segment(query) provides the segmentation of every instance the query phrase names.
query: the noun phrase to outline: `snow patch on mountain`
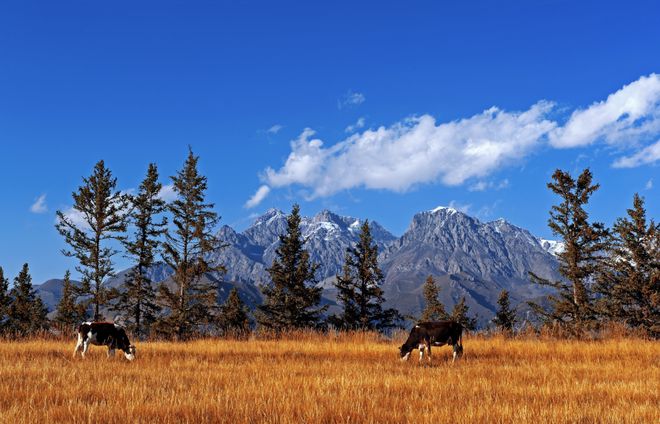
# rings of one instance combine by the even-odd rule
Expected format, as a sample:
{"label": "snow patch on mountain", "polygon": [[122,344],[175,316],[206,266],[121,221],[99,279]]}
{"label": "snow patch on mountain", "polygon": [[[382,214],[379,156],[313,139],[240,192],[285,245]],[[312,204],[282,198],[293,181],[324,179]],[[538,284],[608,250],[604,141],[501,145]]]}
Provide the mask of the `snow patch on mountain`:
{"label": "snow patch on mountain", "polygon": [[549,253],[555,256],[561,253],[565,250],[565,244],[560,241],[543,239],[538,237],[538,241],[542,248]]}
{"label": "snow patch on mountain", "polygon": [[454,214],[458,212],[457,210],[451,207],[443,206],[439,206],[429,211],[431,213],[436,213],[442,211],[443,211],[450,214]]}

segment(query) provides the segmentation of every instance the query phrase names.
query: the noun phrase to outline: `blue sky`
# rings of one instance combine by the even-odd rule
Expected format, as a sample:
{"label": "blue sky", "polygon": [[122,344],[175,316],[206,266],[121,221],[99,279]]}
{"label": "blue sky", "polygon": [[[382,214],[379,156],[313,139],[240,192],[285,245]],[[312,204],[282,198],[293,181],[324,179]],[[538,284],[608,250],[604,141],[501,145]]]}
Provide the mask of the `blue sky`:
{"label": "blue sky", "polygon": [[[660,31],[658,2],[491,1],[447,2],[320,2],[254,1],[154,2],[24,1],[3,1],[0,8],[0,264],[12,279],[23,262],[29,261],[35,282],[60,276],[75,264],[58,253],[65,246],[53,226],[55,211],[71,206],[71,195],[99,158],[104,160],[118,178],[121,190],[137,187],[151,161],[158,163],[164,182],[182,165],[189,144],[201,158],[201,170],[209,179],[209,197],[223,218],[221,223],[244,229],[254,215],[274,206],[287,211],[297,201],[306,215],[326,207],[343,214],[375,219],[397,234],[404,232],[414,212],[452,203],[485,221],[503,217],[546,238],[553,237],[546,226],[548,208],[556,200],[545,187],[555,167],[577,172],[588,165],[602,186],[591,204],[592,217],[609,225],[630,204],[634,191],[646,196],[650,216],[659,217],[660,122]],[[247,203],[261,186],[264,198]]]}

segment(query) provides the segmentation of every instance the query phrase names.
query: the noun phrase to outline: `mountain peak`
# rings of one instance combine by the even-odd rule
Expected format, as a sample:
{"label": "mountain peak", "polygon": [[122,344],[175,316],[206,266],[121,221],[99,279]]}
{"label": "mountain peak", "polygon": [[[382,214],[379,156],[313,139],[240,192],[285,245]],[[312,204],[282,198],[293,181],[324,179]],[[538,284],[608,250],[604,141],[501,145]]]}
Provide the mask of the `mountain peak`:
{"label": "mountain peak", "polygon": [[460,212],[459,211],[452,207],[446,206],[439,206],[429,211],[430,213],[434,214],[440,212],[444,212],[450,214],[454,214],[458,212]]}
{"label": "mountain peak", "polygon": [[272,219],[285,216],[284,212],[278,209],[274,208],[270,208],[254,220],[253,226],[254,226],[266,223],[270,223]]}
{"label": "mountain peak", "polygon": [[327,209],[323,209],[314,216],[313,219],[314,222],[341,222],[342,218],[340,216],[333,212]]}

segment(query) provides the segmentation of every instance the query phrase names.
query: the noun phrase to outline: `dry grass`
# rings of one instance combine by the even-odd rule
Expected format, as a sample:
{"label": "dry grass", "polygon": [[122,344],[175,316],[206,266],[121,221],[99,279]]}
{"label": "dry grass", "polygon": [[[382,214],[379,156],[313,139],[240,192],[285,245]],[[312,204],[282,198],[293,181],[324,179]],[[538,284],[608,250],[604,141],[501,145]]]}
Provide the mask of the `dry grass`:
{"label": "dry grass", "polygon": [[451,348],[434,348],[434,364],[419,366],[416,359],[404,364],[397,359],[397,344],[362,335],[349,337],[310,336],[284,340],[248,341],[207,340],[177,344],[159,342],[138,344],[138,359],[130,364],[121,356],[107,360],[104,348],[94,347],[86,360],[70,358],[74,342],[42,341],[0,342],[0,421],[8,423],[72,422],[165,422],[169,423],[232,422],[313,423],[340,422],[423,422],[554,423],[563,422],[660,423],[660,346],[659,342],[624,339],[591,342],[488,339],[466,338],[464,359],[452,367],[450,363]]}

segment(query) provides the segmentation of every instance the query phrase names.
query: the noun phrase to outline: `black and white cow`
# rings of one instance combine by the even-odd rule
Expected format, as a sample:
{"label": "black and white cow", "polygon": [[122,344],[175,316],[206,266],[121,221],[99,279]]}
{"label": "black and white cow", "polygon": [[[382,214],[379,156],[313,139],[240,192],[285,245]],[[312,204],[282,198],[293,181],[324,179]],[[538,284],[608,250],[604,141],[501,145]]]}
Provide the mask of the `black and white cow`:
{"label": "black and white cow", "polygon": [[135,360],[136,348],[130,342],[124,329],[116,324],[107,322],[84,322],[78,328],[77,332],[78,340],[74,350],[73,355],[75,357],[77,352],[82,349],[81,355],[84,358],[90,344],[101,346],[108,346],[108,358],[113,357],[115,353],[115,349],[119,349],[124,352],[125,357],[130,361]]}
{"label": "black and white cow", "polygon": [[462,337],[462,333],[463,329],[460,323],[452,321],[440,321],[436,322],[422,322],[417,324],[412,328],[408,338],[404,344],[400,347],[400,354],[401,360],[408,360],[411,353],[417,347],[420,351],[420,363],[423,359],[425,350],[428,350],[428,360],[431,361],[431,346],[441,346],[446,344],[453,346],[453,362],[463,354]]}

